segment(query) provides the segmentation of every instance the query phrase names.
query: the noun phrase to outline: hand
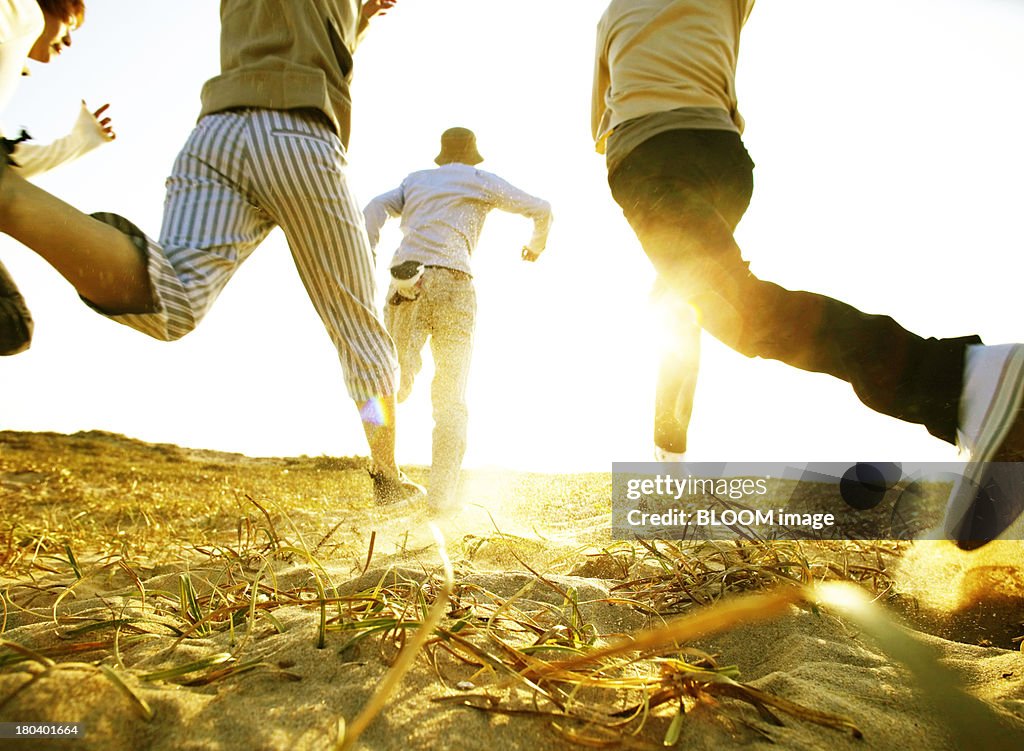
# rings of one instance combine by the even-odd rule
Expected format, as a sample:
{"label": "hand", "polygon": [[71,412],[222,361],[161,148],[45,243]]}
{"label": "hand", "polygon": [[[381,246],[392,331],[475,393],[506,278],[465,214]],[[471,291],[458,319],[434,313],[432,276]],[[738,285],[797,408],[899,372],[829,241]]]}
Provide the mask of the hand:
{"label": "hand", "polygon": [[396,5],[397,0],[368,0],[363,5],[361,9],[361,15],[364,20],[368,21],[372,18],[378,15],[384,15]]}
{"label": "hand", "polygon": [[110,106],[108,102],[92,113],[98,125],[102,130],[104,137],[107,141],[112,141],[116,139],[116,134],[111,123],[111,118],[102,116]]}
{"label": "hand", "polygon": [[521,256],[522,260],[530,262],[535,262],[540,256],[540,252],[531,250],[528,246],[524,246],[522,250]]}

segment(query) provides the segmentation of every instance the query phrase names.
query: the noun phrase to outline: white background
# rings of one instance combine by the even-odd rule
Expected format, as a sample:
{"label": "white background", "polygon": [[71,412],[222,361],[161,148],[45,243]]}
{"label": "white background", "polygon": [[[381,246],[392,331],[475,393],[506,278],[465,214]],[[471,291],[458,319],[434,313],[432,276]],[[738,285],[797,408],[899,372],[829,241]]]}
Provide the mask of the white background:
{"label": "white background", "polygon": [[[835,295],[870,312],[885,312],[924,336],[980,334],[989,342],[1022,340],[1020,204],[1024,149],[1021,145],[1024,8],[1009,0],[761,1],[745,30],[738,83],[747,146],[756,163],[754,199],[737,235],[756,273],[781,284]],[[532,226],[520,217],[492,214],[475,257],[480,310],[470,391],[471,431],[467,464],[549,470],[610,469],[610,462],[649,460],[654,363],[647,295],[653,273],[608,192],[602,163],[588,135],[594,32],[604,1],[401,0],[393,12],[377,21],[357,55],[349,181],[361,202],[395,186],[410,171],[431,166],[441,130],[456,124],[475,129],[486,168],[553,203],[556,217],[547,252],[536,265],[517,258]],[[344,390],[334,352],[297,279],[282,236],[276,231],[243,268],[196,332],[177,343],[158,343],[90,312],[51,267],[6,237],[0,238],[0,256],[17,280],[36,317],[36,337],[30,352],[0,361],[0,429],[62,431],[105,429],[148,440],[263,455],[366,454],[359,423]],[[34,68],[3,118],[9,132],[24,125],[42,142],[68,129],[81,97],[94,106],[109,101],[119,136],[114,144],[37,181],[84,210],[121,212],[153,235],[159,230],[164,177],[196,118],[200,85],[218,69],[218,4],[209,0],[90,0],[87,21],[59,61]],[[724,461],[943,460],[954,454],[925,431],[870,412],[843,382],[736,355],[705,336],[705,356],[691,436],[693,458]],[[429,463],[429,367],[399,414],[399,461]],[[381,279],[399,236],[391,223],[379,247]]]}

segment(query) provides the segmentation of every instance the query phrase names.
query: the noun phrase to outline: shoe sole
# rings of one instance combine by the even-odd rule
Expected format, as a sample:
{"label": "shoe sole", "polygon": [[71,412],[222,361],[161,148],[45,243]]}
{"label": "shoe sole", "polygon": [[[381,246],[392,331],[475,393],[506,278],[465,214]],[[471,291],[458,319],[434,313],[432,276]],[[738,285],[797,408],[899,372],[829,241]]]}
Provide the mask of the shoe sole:
{"label": "shoe sole", "polygon": [[1013,523],[1024,509],[1024,463],[995,461],[1021,416],[1020,412],[1024,401],[1024,345],[1014,348],[1004,363],[991,402],[979,428],[980,438],[961,479],[954,487],[947,509],[945,526],[948,537],[962,550],[975,550],[993,540]]}

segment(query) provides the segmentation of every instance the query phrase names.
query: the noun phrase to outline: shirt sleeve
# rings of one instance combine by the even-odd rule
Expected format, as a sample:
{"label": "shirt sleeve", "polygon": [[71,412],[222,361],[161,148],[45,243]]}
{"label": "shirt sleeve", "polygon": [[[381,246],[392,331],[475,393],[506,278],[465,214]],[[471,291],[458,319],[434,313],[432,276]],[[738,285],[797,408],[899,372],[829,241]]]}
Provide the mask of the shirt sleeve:
{"label": "shirt sleeve", "polygon": [[553,216],[550,204],[546,201],[531,195],[494,175],[489,175],[488,188],[492,205],[497,209],[522,215],[533,220],[534,224],[533,235],[527,247],[534,253],[540,254],[545,248]]}
{"label": "shirt sleeve", "polygon": [[371,20],[366,18],[363,14],[363,7],[366,3],[365,0],[360,0],[356,2],[357,10],[357,23],[356,36],[351,53],[363,42],[371,26]]}
{"label": "shirt sleeve", "polygon": [[607,96],[611,83],[607,55],[607,41],[606,17],[598,24],[593,80],[591,114],[591,130],[596,149],[600,153],[604,153],[604,146],[607,135],[606,131],[607,107]]}
{"label": "shirt sleeve", "polygon": [[21,37],[33,35],[32,39],[33,43],[43,29],[43,16],[36,3],[29,3],[24,0],[0,0],[0,43],[6,43]]}
{"label": "shirt sleeve", "polygon": [[371,250],[375,250],[379,240],[380,231],[389,217],[400,217],[404,206],[404,196],[403,185],[398,188],[378,196],[371,200],[363,210],[367,233],[369,238]]}
{"label": "shirt sleeve", "polygon": [[0,113],[5,109],[15,91],[25,69],[26,58],[32,46],[44,29],[44,21],[42,12],[36,2],[27,3],[23,0],[0,0]]}
{"label": "shirt sleeve", "polygon": [[11,156],[16,165],[15,169],[26,179],[46,172],[60,165],[74,160],[108,142],[102,129],[90,110],[83,103],[77,120],[69,134],[49,144],[36,144],[29,141],[20,143],[16,146]]}
{"label": "shirt sleeve", "polygon": [[362,7],[364,3],[358,3],[359,7],[357,22],[356,36],[354,41],[353,48],[350,52],[354,53],[355,49],[362,43],[369,29],[369,22],[362,16]]}

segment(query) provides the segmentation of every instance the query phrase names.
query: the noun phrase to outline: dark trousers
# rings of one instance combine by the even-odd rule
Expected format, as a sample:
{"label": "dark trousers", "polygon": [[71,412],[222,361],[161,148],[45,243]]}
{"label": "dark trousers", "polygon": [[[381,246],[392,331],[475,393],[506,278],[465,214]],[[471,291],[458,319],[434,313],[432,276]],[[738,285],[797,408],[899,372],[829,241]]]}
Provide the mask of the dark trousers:
{"label": "dark trousers", "polygon": [[31,341],[33,322],[23,299],[5,267],[0,262],[0,355],[13,355],[28,349]]}
{"label": "dark trousers", "polygon": [[749,203],[753,186],[753,164],[738,134],[729,131],[677,130],[658,134],[631,151],[608,178],[612,193],[662,279],[697,310],[701,326],[722,342],[746,356],[775,359],[808,371],[827,373],[850,383],[860,400],[874,410],[910,422],[922,424],[934,435],[954,444],[966,346],[981,341],[976,336],[953,339],[924,339],[904,329],[890,317],[863,313],[849,305],[820,294],[790,290],[752,275],[732,234]]}

